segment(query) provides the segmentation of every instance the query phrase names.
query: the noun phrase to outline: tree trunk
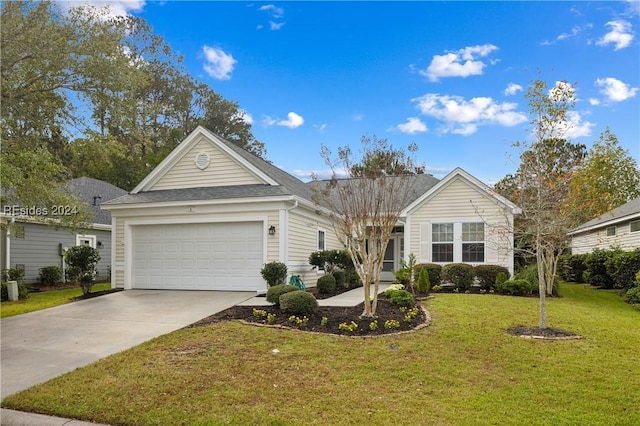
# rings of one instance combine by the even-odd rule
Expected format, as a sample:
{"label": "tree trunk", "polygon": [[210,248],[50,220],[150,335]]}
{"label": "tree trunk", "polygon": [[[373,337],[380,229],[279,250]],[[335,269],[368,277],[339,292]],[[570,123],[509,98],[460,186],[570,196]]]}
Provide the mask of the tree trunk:
{"label": "tree trunk", "polygon": [[545,280],[544,255],[543,249],[539,247],[536,254],[538,276],[540,308],[540,322],[539,327],[543,329],[547,328],[546,313],[546,292],[547,288]]}

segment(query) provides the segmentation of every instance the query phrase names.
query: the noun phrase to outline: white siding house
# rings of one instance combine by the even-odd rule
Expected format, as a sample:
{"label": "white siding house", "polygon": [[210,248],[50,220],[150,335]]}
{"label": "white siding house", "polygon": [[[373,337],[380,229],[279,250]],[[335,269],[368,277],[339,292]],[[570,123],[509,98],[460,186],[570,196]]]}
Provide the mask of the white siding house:
{"label": "white siding house", "polygon": [[[129,194],[103,205],[114,217],[112,283],[114,287],[129,289],[137,288],[224,289],[255,291],[264,289],[266,285],[259,272],[264,263],[279,261],[286,264],[290,273],[300,274],[307,285],[314,285],[321,271],[313,270],[308,261],[309,255],[316,250],[340,249],[347,238],[335,234],[329,218],[332,212],[314,202],[312,184],[304,182],[199,126]],[[461,169],[456,169],[441,181],[429,175],[414,176],[415,194],[404,210],[385,256],[385,279],[393,279],[391,272],[411,253],[419,255],[419,261],[444,263],[465,261],[474,264],[491,263],[505,266],[513,271],[513,216],[519,209]],[[452,228],[451,235],[435,238],[434,227]],[[451,256],[434,254],[442,248],[450,250]]]}
{"label": "white siding house", "polygon": [[640,198],[636,198],[601,216],[585,223],[570,231],[572,254],[578,254],[591,253],[595,248],[604,249],[619,248],[626,251],[633,250],[640,247]]}

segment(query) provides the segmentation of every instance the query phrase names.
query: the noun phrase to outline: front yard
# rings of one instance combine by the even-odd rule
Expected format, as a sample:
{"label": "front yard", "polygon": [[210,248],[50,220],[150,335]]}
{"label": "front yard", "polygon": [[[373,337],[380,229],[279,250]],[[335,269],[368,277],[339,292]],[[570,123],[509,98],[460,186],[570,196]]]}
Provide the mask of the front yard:
{"label": "front yard", "polygon": [[548,300],[548,324],[584,335],[584,340],[558,341],[529,340],[509,335],[504,329],[517,324],[536,325],[538,299],[472,294],[439,294],[423,303],[432,316],[432,325],[413,333],[369,338],[354,338],[251,326],[232,321],[179,330],[3,400],[3,407],[120,425],[221,424],[299,425],[424,424],[444,425],[475,424],[546,425],[578,424],[599,425],[640,425],[640,374],[638,360],[640,336],[640,314],[611,291],[595,290],[587,285],[561,285],[562,298]]}

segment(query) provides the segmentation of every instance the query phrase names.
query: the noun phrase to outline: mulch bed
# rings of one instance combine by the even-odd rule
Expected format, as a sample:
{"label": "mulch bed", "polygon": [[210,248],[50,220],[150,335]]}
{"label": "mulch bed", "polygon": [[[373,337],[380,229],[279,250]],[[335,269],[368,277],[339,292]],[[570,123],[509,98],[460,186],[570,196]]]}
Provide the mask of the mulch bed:
{"label": "mulch bed", "polygon": [[88,293],[87,295],[83,295],[72,298],[70,300],[74,301],[83,300],[94,298],[100,296],[117,292],[125,290],[121,288],[116,288],[114,289],[110,289]]}
{"label": "mulch bed", "polygon": [[[399,307],[391,303],[382,296],[378,300],[376,319],[364,319],[360,318],[364,308],[364,302],[354,307],[319,307],[318,313],[307,316],[308,320],[303,324],[293,324],[289,319],[291,315],[283,312],[277,306],[262,306],[258,307],[244,306],[235,306],[199,321],[191,326],[203,326],[224,321],[235,320],[241,320],[251,324],[298,329],[305,331],[352,336],[375,336],[413,330],[428,324],[429,318],[427,312],[417,303],[417,315],[409,321],[405,320],[406,311],[401,311]],[[275,315],[275,321],[268,325],[266,316],[256,316],[253,308]],[[352,325],[352,321],[358,325],[353,331],[342,330],[338,327],[342,323]],[[397,321],[398,328],[385,328],[385,323],[388,319]],[[372,329],[370,325],[375,320],[378,326]],[[321,320],[326,317],[326,324]]]}
{"label": "mulch bed", "polygon": [[581,339],[581,336],[569,331],[553,328],[546,328],[523,326],[514,326],[507,329],[507,333],[515,336],[535,339],[550,340],[564,340]]}

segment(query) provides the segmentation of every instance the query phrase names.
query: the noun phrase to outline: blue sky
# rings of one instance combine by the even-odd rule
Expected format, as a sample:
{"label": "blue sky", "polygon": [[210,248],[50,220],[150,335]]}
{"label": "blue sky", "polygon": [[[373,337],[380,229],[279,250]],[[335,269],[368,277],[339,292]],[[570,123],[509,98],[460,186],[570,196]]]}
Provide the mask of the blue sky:
{"label": "blue sky", "polygon": [[573,126],[566,137],[589,147],[608,126],[637,162],[640,158],[640,2],[310,2],[147,2],[136,0],[110,3],[114,13],[128,13],[145,18],[173,49],[184,56],[186,70],[228,99],[238,102],[253,125],[254,135],[266,145],[269,161],[306,181],[312,172],[324,176],[327,168],[320,156],[321,143],[332,148],[348,145],[357,150],[362,135],[385,137],[396,147],[405,147],[414,140],[419,145],[418,160],[427,165],[427,171],[440,178],[458,165],[490,185],[517,168],[518,152],[511,144],[531,137],[525,94],[530,81],[540,78],[552,85],[563,79],[575,85],[578,102],[570,117]]}

